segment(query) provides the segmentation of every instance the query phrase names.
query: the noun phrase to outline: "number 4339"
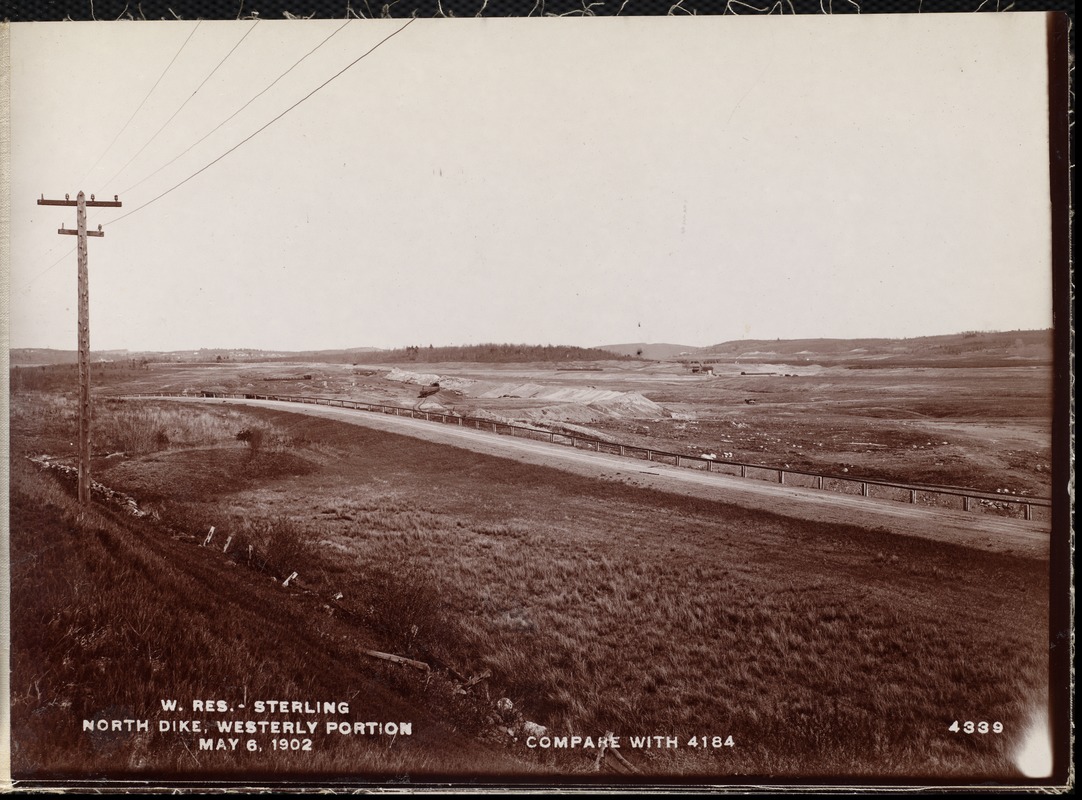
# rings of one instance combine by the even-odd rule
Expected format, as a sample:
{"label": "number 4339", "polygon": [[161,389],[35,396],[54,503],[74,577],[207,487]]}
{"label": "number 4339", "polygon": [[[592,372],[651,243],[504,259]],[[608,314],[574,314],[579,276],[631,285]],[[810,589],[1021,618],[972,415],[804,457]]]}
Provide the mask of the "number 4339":
{"label": "number 4339", "polygon": [[978,722],[970,721],[960,722],[956,720],[949,726],[948,730],[952,732],[963,732],[967,734],[977,733],[982,734],[993,733],[998,734],[1003,732],[1004,728],[1003,724],[998,721],[992,722],[982,721]]}

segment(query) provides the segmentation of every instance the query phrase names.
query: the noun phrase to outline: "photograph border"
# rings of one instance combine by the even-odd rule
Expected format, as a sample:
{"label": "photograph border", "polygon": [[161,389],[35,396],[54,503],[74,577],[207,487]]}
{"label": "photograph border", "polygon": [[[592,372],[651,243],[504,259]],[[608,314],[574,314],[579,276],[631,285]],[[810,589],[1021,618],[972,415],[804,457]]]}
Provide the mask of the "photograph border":
{"label": "photograph border", "polygon": [[[785,790],[923,790],[1008,792],[1021,790],[1063,792],[1074,788],[1074,767],[1072,754],[1074,621],[1073,524],[1074,500],[1074,282],[1070,248],[1073,177],[1071,154],[1073,20],[1064,3],[1019,3],[1013,10],[1049,10],[1048,22],[1049,110],[1049,158],[1052,208],[1053,344],[1052,530],[1050,554],[1050,700],[1054,753],[1052,778],[1020,781],[1004,786],[950,782],[927,785],[898,780],[870,782],[843,776],[832,782],[817,779],[713,784],[698,778],[627,782],[608,775],[596,779],[534,784],[483,777],[464,779],[461,775],[409,783],[408,791],[506,791],[528,793],[540,790],[568,792],[605,790],[620,791],[678,790],[728,793]],[[92,780],[73,776],[71,780],[14,782],[9,789],[137,791],[254,790],[274,788],[298,792],[369,790],[407,791],[406,787],[380,781],[345,779],[330,781],[267,779],[212,781]],[[0,226],[6,229],[10,215],[10,122],[7,105],[9,70],[0,72],[0,164]],[[9,20],[96,19],[80,2],[14,4]],[[5,657],[9,643],[10,556],[6,525],[10,514],[6,463],[0,502],[6,520],[0,562]],[[230,3],[165,3],[177,18],[243,19]],[[9,674],[2,670],[0,704],[0,781],[9,774],[10,737]],[[749,13],[738,0],[728,2],[659,4],[643,16],[659,16],[692,8],[697,14]],[[4,337],[8,329],[10,238],[3,229],[0,271],[0,289],[7,298],[0,312]],[[922,4],[923,13],[992,10],[986,2]],[[485,3],[484,16],[529,16],[536,3],[516,3],[515,14]],[[464,2],[440,2],[443,15],[471,16]],[[912,3],[883,2],[881,13],[910,12]],[[7,347],[3,350],[3,402],[7,404],[9,368]],[[800,13],[818,13],[819,2],[786,3]],[[0,59],[7,56],[7,27],[0,24]],[[321,18],[330,13],[329,4],[323,3],[309,14]],[[396,6],[385,13],[394,19],[412,15]],[[8,446],[7,413],[0,438]],[[870,2],[861,4],[863,13],[877,13]],[[568,0],[569,14],[585,16]],[[288,7],[300,7],[303,3],[275,0]],[[289,10],[285,16],[311,18]],[[607,16],[598,9],[588,15]]]}

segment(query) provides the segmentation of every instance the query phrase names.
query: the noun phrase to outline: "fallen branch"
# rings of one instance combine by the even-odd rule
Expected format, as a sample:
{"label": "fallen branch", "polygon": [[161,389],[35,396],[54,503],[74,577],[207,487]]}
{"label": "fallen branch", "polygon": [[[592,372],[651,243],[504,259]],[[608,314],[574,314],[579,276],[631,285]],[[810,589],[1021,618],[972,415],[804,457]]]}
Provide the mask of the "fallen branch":
{"label": "fallen branch", "polygon": [[395,655],[372,650],[367,650],[363,652],[370,656],[402,665],[407,666],[426,672],[431,672],[431,667],[426,663]]}
{"label": "fallen branch", "polygon": [[485,669],[484,671],[470,678],[464,685],[463,689],[469,689],[481,681],[491,676],[491,670]]}
{"label": "fallen branch", "polygon": [[600,771],[602,763],[604,762],[606,755],[612,755],[617,761],[621,765],[629,771],[635,773],[641,772],[627,760],[618,750],[613,744],[615,739],[614,734],[612,731],[606,733],[605,737],[601,741],[601,745],[596,757],[594,768],[595,771]]}
{"label": "fallen branch", "polygon": [[609,748],[607,752],[611,753],[615,757],[617,761],[629,770],[635,773],[640,773],[639,769],[633,765],[621,754],[615,748]]}

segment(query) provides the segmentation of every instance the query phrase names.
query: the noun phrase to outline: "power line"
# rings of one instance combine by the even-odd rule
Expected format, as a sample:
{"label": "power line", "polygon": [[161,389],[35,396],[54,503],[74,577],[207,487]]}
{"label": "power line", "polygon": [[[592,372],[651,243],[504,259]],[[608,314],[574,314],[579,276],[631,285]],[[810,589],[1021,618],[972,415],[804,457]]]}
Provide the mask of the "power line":
{"label": "power line", "polygon": [[417,18],[411,18],[406,24],[383,39],[342,69],[285,110],[216,158],[172,187],[123,215],[104,224],[106,226],[114,224],[151,205],[177,189],[229,155],[307,100],[347,71],[392,38],[407,28]]}
{"label": "power line", "polygon": [[107,147],[80,180],[81,185],[93,171],[127,128],[165,76],[193,36],[201,23],[201,18],[195,26],[152,87],[128,120]]}
{"label": "power line", "polygon": [[139,150],[111,177],[105,183],[105,187],[109,188],[112,183],[157,137],[176,117],[196,95],[255,28],[259,23],[258,19],[252,25],[195,89]]}
{"label": "power line", "polygon": [[253,102],[264,94],[344,28],[348,23],[348,21],[337,28],[312,49],[281,74],[265,88],[255,95],[236,111],[201,138],[171,160],[128,188],[123,190],[120,194],[125,194],[141,185],[174,163],[208,138],[246,109]]}
{"label": "power line", "polygon": [[[383,39],[342,69],[285,110],[222,154],[172,187],[139,206],[119,217],[104,223],[103,227],[114,224],[151,205],[177,189],[223,159],[307,100],[410,25],[414,20],[410,19],[406,24]],[[348,21],[327,37],[234,114],[238,114],[252,102],[268,90],[347,25]],[[21,286],[17,291],[24,291],[68,257],[76,248],[72,248],[50,265]],[[218,126],[219,128],[234,117],[230,117]]]}
{"label": "power line", "polygon": [[24,291],[30,288],[35,282],[53,269],[72,254],[76,249],[76,247],[72,247],[63,254],[48,267],[41,271],[25,283],[18,287],[17,291]]}

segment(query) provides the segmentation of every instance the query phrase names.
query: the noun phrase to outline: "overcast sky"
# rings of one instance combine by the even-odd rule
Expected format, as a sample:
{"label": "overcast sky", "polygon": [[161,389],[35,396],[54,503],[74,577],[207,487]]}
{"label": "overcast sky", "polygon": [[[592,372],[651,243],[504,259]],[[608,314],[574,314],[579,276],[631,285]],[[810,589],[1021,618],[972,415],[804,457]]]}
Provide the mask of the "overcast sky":
{"label": "overcast sky", "polygon": [[1051,326],[1045,26],[1042,14],[840,16],[417,20],[250,141],[156,202],[109,224],[192,175],[405,24],[404,20],[354,20],[235,118],[171,165],[152,174],[227,118],[338,27],[343,21],[216,21],[194,22],[27,23],[12,29],[11,347],[76,347],[76,264],[75,237],[56,235],[61,224],[75,227],[75,209],[35,206],[35,198],[119,193],[124,209],[90,209],[90,228],[104,222],[107,236],[89,240],[92,347],[166,350],[211,347],[293,349],[510,342],[590,345],[640,341],[704,345],[739,338],[904,337],[980,329],[1038,328]]}

